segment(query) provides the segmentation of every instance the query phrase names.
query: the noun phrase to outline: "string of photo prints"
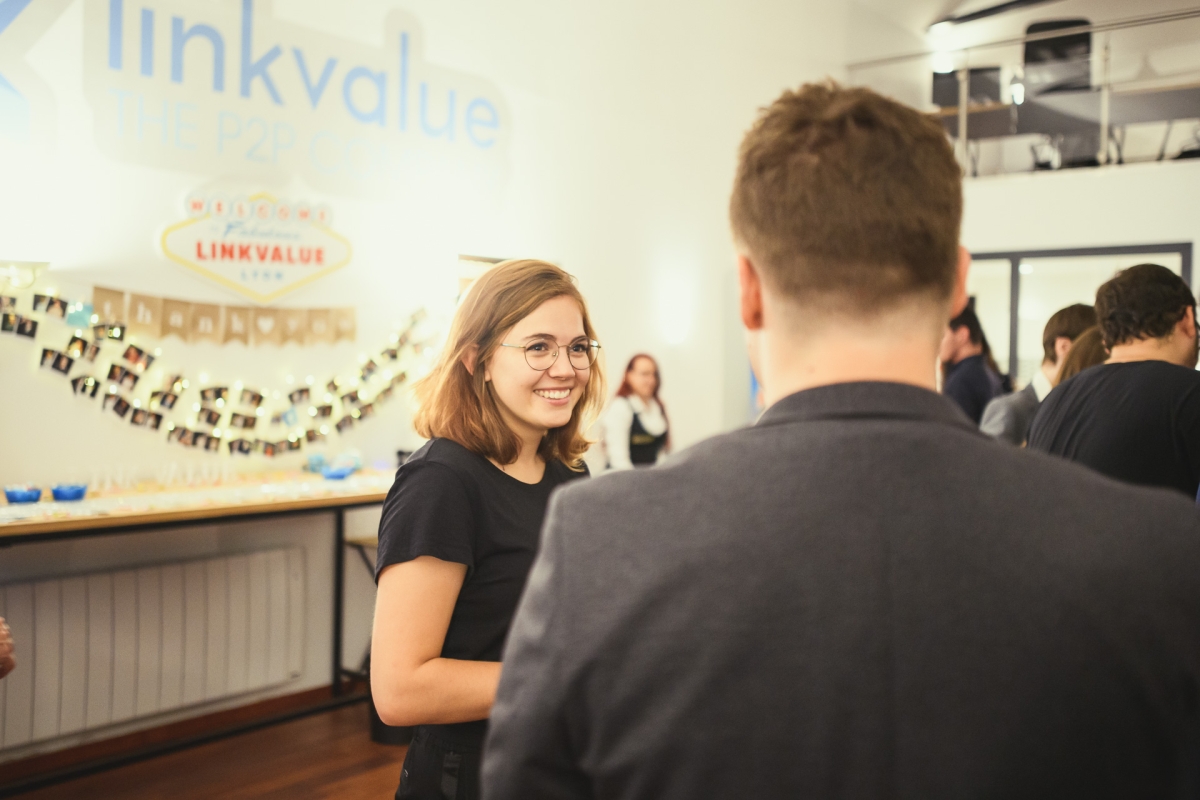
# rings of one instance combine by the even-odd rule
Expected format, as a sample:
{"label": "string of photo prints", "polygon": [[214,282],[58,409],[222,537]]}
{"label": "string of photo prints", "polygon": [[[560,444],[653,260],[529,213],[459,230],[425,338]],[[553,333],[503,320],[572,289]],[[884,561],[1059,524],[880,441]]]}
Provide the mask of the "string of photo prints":
{"label": "string of photo prints", "polygon": [[[73,331],[63,333],[67,343],[61,350],[42,348],[40,366],[69,377],[69,385],[75,395],[94,401],[99,395],[102,410],[128,420],[130,427],[154,431],[165,430],[168,443],[220,453],[223,443],[229,454],[272,457],[323,442],[331,429],[341,433],[376,414],[377,406],[391,399],[397,387],[409,380],[406,372],[392,369],[406,347],[423,348],[423,343],[412,341],[416,326],[427,316],[424,309],[417,310],[377,353],[343,374],[355,376],[343,382],[338,376],[325,381],[319,402],[315,399],[316,381],[286,393],[287,406],[269,408],[268,393],[241,386],[197,386],[194,404],[195,420],[181,425],[169,418],[192,390],[190,379],[169,369],[161,384],[150,391],[148,404],[130,398],[156,360],[162,368],[161,350],[149,351],[124,340],[131,327],[112,315],[112,305],[103,309],[104,316],[94,312],[95,305],[42,294],[32,294],[28,311],[21,312],[19,297],[0,295],[0,332],[35,340],[40,326],[59,323]],[[293,431],[279,438],[255,435],[281,425]],[[88,326],[93,334],[90,340],[78,334]]]}

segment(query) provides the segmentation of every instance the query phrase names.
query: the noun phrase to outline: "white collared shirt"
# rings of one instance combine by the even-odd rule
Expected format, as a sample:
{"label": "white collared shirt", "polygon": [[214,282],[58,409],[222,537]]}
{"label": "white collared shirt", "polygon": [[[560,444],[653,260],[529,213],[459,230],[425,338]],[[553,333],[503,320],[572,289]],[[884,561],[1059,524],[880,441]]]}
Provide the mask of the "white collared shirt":
{"label": "white collared shirt", "polygon": [[1043,401],[1053,388],[1051,384],[1040,367],[1035,372],[1030,382],[1033,387],[1039,403]]}

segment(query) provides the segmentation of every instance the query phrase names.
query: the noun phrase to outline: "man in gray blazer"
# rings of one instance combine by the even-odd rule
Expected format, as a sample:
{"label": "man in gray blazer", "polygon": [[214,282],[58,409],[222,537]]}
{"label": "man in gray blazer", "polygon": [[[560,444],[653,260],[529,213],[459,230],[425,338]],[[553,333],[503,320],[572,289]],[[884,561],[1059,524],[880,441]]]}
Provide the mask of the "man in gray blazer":
{"label": "man in gray blazer", "polygon": [[1028,385],[1021,390],[991,400],[984,410],[979,427],[986,434],[1018,446],[1025,443],[1039,406],[1055,385],[1058,371],[1074,340],[1086,330],[1097,324],[1094,307],[1084,304],[1073,304],[1057,311],[1048,321],[1043,332],[1044,360]]}
{"label": "man in gray blazer", "polygon": [[1063,461],[999,444],[981,434],[935,389],[934,359],[947,321],[965,305],[969,256],[957,246],[961,209],[960,171],[939,122],[862,88],[821,84],[786,93],[763,112],[744,140],[731,203],[743,325],[768,408],[756,425],[697,444],[659,468],[577,482],[552,498],[537,560],[509,636],[482,769],[485,800],[767,798],[1178,798],[1200,793],[1200,523],[1191,502],[1170,492],[1123,485]]}

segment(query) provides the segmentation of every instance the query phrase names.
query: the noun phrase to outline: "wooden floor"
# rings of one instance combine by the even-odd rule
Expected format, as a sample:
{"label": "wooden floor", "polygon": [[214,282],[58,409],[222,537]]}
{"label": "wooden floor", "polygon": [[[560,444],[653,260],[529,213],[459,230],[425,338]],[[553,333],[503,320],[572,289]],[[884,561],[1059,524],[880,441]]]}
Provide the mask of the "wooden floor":
{"label": "wooden floor", "polygon": [[366,705],[356,704],[123,767],[22,795],[29,800],[54,800],[70,798],[119,798],[123,800],[211,798],[233,799],[278,797],[293,800],[315,800],[319,798],[389,798],[395,793],[406,748],[376,744],[370,741]]}

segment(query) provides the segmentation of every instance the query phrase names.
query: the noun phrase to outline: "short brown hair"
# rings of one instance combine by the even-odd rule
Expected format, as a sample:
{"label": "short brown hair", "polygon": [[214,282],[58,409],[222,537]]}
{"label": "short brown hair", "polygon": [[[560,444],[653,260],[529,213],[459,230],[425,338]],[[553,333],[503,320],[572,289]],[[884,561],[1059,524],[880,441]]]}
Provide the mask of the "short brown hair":
{"label": "short brown hair", "polygon": [[1168,336],[1189,308],[1195,309],[1195,299],[1186,281],[1164,266],[1153,264],[1140,264],[1121,271],[1097,290],[1095,308],[1105,347],[1110,350],[1114,346],[1138,339],[1161,338]]}
{"label": "short brown hair", "polygon": [[[519,439],[503,420],[490,384],[485,378],[485,366],[500,345],[503,335],[546,301],[566,295],[578,303],[586,336],[596,339],[583,298],[570,275],[551,263],[530,259],[501,262],[477,280],[455,314],[448,339],[432,372],[415,385],[419,407],[413,421],[418,433],[427,438],[444,437],[501,464],[514,463],[520,451]],[[590,443],[582,434],[595,418],[604,399],[605,383],[601,359],[596,361],[567,425],[548,431],[539,448],[539,455],[548,460],[556,459],[577,470]],[[474,371],[469,373],[463,361],[474,348],[478,348]]]}
{"label": "short brown hair", "polygon": [[832,303],[847,311],[870,311],[894,305],[918,293],[947,299],[954,285],[963,200],[961,173],[943,127],[936,119],[864,88],[844,88],[830,81],[787,91],[762,112],[743,140],[730,205],[733,236],[773,288],[796,301]]}
{"label": "short brown hair", "polygon": [[1054,313],[1044,327],[1042,340],[1044,351],[1044,360],[1053,363],[1057,363],[1056,340],[1065,337],[1073,342],[1087,329],[1096,325],[1096,313],[1093,306],[1084,304],[1073,304]]}

